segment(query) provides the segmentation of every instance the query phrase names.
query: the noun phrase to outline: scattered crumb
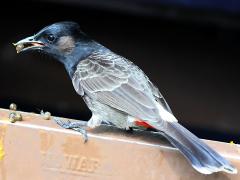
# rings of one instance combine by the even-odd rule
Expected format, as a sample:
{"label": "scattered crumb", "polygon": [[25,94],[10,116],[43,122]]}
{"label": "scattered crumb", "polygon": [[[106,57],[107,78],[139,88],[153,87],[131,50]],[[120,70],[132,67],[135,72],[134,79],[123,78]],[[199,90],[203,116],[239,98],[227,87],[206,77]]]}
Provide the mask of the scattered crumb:
{"label": "scattered crumb", "polygon": [[15,123],[17,121],[22,121],[22,115],[20,113],[16,112],[11,112],[9,115],[9,120],[11,123]]}
{"label": "scattered crumb", "polygon": [[17,110],[17,105],[15,103],[11,103],[9,107],[10,110],[15,111]]}
{"label": "scattered crumb", "polygon": [[44,120],[50,120],[51,116],[51,113],[49,112],[44,112],[42,109],[40,113],[42,117]]}

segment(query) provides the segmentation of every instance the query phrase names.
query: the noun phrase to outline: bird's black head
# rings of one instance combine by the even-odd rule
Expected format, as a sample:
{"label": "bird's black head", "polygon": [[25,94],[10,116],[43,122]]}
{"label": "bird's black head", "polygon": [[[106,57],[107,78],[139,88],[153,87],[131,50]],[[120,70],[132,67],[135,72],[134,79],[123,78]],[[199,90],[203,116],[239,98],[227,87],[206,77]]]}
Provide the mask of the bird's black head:
{"label": "bird's black head", "polygon": [[92,40],[80,30],[80,28],[78,24],[74,22],[70,22],[66,21],[67,22],[61,22],[55,23],[42,29],[36,34],[34,36],[28,37],[14,44],[18,53],[24,51],[37,50],[42,51],[52,56],[64,64],[68,72],[71,74],[72,69],[76,64],[78,62],[82,59],[87,56],[93,51],[94,47],[94,41]]}

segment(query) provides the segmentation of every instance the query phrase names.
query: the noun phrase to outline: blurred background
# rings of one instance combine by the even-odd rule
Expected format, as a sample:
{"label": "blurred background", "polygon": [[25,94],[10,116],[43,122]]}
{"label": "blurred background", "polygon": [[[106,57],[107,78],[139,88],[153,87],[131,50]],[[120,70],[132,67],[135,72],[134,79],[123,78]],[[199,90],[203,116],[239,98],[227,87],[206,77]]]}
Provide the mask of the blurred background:
{"label": "blurred background", "polygon": [[106,0],[40,0],[30,1],[22,0],[20,1],[1,4],[0,49],[0,108],[8,108],[10,103],[15,102],[20,110],[39,113],[41,110],[50,111],[53,115],[86,120],[90,118],[91,114],[82,100],[76,93],[63,66],[49,57],[35,52],[23,54],[17,54],[11,43],[33,34],[45,26],[57,21],[72,20],[78,22],[84,31],[96,40],[117,53],[129,59],[143,69],[150,78],[159,88],[171,107],[174,113],[181,123],[202,138],[219,140],[228,142],[232,140],[240,144],[240,108],[239,104],[240,98],[240,74],[239,70],[240,48],[239,42],[240,38],[240,1],[214,0]]}

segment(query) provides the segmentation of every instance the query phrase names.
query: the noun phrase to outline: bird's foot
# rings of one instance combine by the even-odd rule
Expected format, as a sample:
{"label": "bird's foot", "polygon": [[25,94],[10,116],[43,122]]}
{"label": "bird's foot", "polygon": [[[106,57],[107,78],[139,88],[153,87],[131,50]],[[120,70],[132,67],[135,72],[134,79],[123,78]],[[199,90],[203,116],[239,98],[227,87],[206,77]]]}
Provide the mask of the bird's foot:
{"label": "bird's foot", "polygon": [[60,118],[56,118],[55,116],[54,120],[57,124],[66,129],[70,129],[74,130],[78,132],[82,135],[84,139],[84,143],[86,143],[88,141],[88,137],[87,132],[85,128],[87,127],[87,122],[83,121],[74,121],[74,122],[72,121]]}

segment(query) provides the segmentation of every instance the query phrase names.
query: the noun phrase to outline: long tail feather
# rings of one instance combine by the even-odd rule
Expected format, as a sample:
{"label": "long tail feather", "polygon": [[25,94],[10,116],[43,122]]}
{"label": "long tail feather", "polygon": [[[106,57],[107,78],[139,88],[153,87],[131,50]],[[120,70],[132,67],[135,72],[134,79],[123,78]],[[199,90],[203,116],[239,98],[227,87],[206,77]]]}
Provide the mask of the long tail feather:
{"label": "long tail feather", "polygon": [[[163,131],[165,136],[171,143],[173,145],[179,149],[180,151],[187,159],[195,169],[201,173],[206,174],[210,174],[215,172],[224,171],[228,173],[235,174],[237,173],[237,169],[234,167],[225,159],[220,155],[201,140],[185,128],[178,123],[176,122],[166,122],[166,126],[164,127],[164,131]],[[158,130],[162,131],[161,129]]]}

